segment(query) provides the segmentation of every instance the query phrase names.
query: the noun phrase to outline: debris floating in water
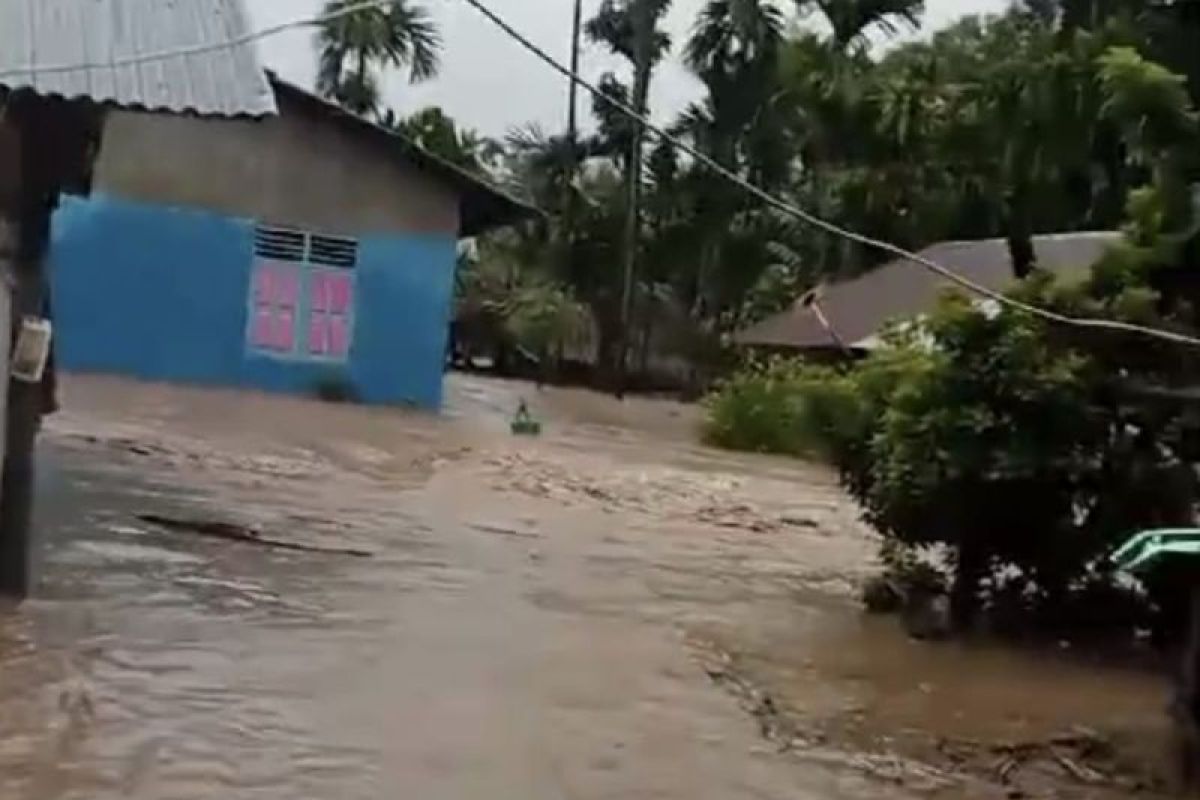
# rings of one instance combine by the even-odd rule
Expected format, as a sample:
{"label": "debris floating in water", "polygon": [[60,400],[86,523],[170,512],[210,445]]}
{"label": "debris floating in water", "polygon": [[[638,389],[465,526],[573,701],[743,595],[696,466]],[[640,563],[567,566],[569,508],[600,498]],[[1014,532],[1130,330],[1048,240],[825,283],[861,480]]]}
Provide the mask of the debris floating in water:
{"label": "debris floating in water", "polygon": [[528,407],[526,401],[522,399],[510,426],[513,435],[522,436],[540,436],[542,432],[542,424],[538,420],[534,418]]}
{"label": "debris floating in water", "polygon": [[217,521],[180,519],[152,514],[139,514],[137,517],[140,521],[173,531],[193,533],[206,537],[257,545],[265,548],[311,553],[367,558],[373,557],[373,553],[360,549],[323,547],[265,538],[261,533],[248,527],[232,523]]}

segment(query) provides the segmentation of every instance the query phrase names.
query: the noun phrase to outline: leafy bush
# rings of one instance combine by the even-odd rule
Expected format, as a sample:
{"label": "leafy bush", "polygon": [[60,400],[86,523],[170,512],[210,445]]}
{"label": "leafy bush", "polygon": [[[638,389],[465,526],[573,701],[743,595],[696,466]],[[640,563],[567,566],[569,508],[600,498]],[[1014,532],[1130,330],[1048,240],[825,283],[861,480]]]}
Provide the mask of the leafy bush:
{"label": "leafy bush", "polygon": [[[837,370],[781,361],[756,366],[729,380],[709,402],[708,441],[725,447],[824,457],[839,470],[842,484],[858,502],[892,554],[945,546],[953,572],[951,596],[957,621],[967,625],[978,608],[984,582],[1005,572],[1030,589],[1029,605],[1049,615],[1083,585],[1095,593],[1094,566],[1111,547],[1139,526],[1186,522],[1194,494],[1188,481],[1177,414],[1153,414],[1143,406],[1114,400],[1114,376],[1101,351],[1085,354],[1021,311],[984,312],[960,297],[950,295],[932,316],[888,337],[885,346],[858,364]],[[1045,305],[1057,302],[1052,284],[1041,278],[1022,288]]]}
{"label": "leafy bush", "polygon": [[826,441],[814,427],[819,425],[825,407],[820,401],[824,395],[836,391],[834,374],[785,359],[773,359],[754,364],[720,384],[707,401],[708,416],[703,436],[708,443],[725,448],[765,453],[805,456],[817,454]]}
{"label": "leafy bush", "polygon": [[591,319],[587,308],[575,300],[569,291],[552,284],[534,284],[514,291],[506,306],[506,328],[516,342],[542,358],[568,347],[577,347],[586,342],[591,334]]}
{"label": "leafy bush", "polygon": [[[795,364],[752,369],[727,383],[709,404],[709,440],[729,447],[824,455],[839,469],[841,481],[894,552],[944,547],[952,570],[951,600],[957,623],[968,624],[982,601],[1012,610],[1012,617],[1036,616],[1078,626],[1091,612],[1125,620],[1139,617],[1125,602],[1131,598],[1102,567],[1107,551],[1138,528],[1194,525],[1200,452],[1200,407],[1195,403],[1200,367],[1194,351],[1157,339],[1087,326],[1054,326],[1009,305],[991,314],[961,297],[951,296],[934,313],[891,335],[877,352],[843,371],[809,370]],[[1112,49],[1097,61],[1104,119],[1113,125],[1127,154],[1125,168],[1151,182],[1129,193],[1125,241],[1102,259],[1079,285],[1056,285],[1051,276],[1034,273],[1012,291],[1023,302],[1074,317],[1100,318],[1186,332],[1200,330],[1200,221],[1185,177],[1195,174],[1198,121],[1181,79],[1129,49]],[[1156,597],[1155,605],[1166,614],[1170,600]]]}

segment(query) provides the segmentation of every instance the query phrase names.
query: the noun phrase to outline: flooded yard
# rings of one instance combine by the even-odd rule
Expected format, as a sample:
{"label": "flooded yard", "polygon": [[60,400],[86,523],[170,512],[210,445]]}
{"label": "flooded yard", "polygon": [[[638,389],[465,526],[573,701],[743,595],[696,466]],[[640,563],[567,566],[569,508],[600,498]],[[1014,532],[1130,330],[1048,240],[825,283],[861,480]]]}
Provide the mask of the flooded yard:
{"label": "flooded yard", "polygon": [[[713,452],[695,444],[695,408],[455,377],[444,417],[88,377],[66,382],[64,407],[43,436],[39,514],[44,558],[38,595],[18,608],[0,609],[0,797],[21,800],[128,798],[488,798],[664,798],[1123,797],[1137,790],[1141,755],[1158,751],[1164,732],[1165,683],[1154,675],[999,648],[911,643],[889,620],[864,619],[853,602],[854,587],[873,567],[874,544],[829,473],[794,462]],[[370,557],[297,551],[198,535],[146,521],[158,518],[240,525],[274,541],[368,552]],[[506,423],[524,395],[547,425],[541,439],[514,439]],[[1112,745],[1102,764],[1136,761],[1113,774],[1082,762],[1069,737]]]}

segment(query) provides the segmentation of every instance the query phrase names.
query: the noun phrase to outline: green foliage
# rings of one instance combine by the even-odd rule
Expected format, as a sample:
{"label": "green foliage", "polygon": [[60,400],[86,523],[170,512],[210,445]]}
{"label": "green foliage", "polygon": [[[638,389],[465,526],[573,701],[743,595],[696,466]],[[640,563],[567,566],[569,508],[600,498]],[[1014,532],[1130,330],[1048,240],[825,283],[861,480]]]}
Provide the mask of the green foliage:
{"label": "green foliage", "polygon": [[324,15],[341,15],[320,27],[316,37],[319,50],[317,88],[322,95],[363,116],[375,116],[380,111],[380,89],[378,69],[383,68],[407,68],[413,83],[434,77],[438,69],[441,38],[436,25],[425,8],[411,0],[395,0],[373,7],[362,7],[348,14],[341,13],[362,4],[356,0],[327,0]]}
{"label": "green foliage", "polygon": [[566,352],[576,352],[588,344],[592,335],[593,321],[589,309],[577,300],[569,289],[524,266],[528,255],[522,252],[527,245],[520,237],[511,235],[506,238],[493,237],[474,254],[464,254],[460,259],[457,293],[456,314],[460,335],[480,346],[500,349],[518,347],[542,360],[547,375],[560,355]]}
{"label": "green foliage", "polygon": [[406,118],[397,117],[390,108],[381,115],[380,124],[392,129],[415,144],[450,163],[487,177],[493,164],[503,153],[501,145],[481,136],[474,131],[462,129],[439,107],[427,107]]}
{"label": "green foliage", "polygon": [[1108,50],[1099,59],[1100,72],[1099,77],[1105,97],[1102,113],[1122,126],[1132,149],[1146,159],[1188,140],[1195,135],[1196,121],[1184,77],[1173,73],[1163,66],[1145,59],[1132,47],[1116,47]]}
{"label": "green foliage", "polygon": [[544,358],[569,348],[576,348],[587,342],[591,332],[591,320],[588,310],[574,299],[570,292],[559,286],[546,284],[537,284],[521,288],[511,296],[505,311],[507,329],[517,343]]}
{"label": "green foliage", "polygon": [[797,5],[803,11],[815,6],[820,11],[832,29],[832,42],[838,48],[843,50],[852,46],[864,46],[872,29],[878,29],[888,35],[897,35],[903,26],[912,29],[919,27],[920,17],[924,10],[924,0],[798,0]]}
{"label": "green foliage", "polygon": [[[934,314],[888,334],[884,345],[860,362],[838,369],[805,367],[791,361],[750,369],[727,382],[710,400],[707,436],[712,443],[728,447],[822,457],[838,468],[843,485],[861,505],[866,520],[883,535],[888,564],[934,545],[948,550],[955,573],[953,598],[959,621],[971,618],[985,581],[991,585],[989,604],[999,613],[1067,625],[1078,624],[1081,610],[1100,597],[1125,605],[1119,619],[1133,619],[1126,594],[1115,589],[1103,566],[1105,554],[1135,529],[1191,523],[1195,508],[1198,413],[1187,403],[1174,400],[1163,384],[1195,385],[1199,365],[1179,350],[1108,335],[1083,335],[1050,326],[1015,309],[991,312],[951,293]],[[1183,298],[1192,286],[1172,279],[1192,274],[1187,249],[1163,245],[1173,234],[1159,230],[1114,248],[1079,285],[1061,285],[1042,273],[1013,290],[1021,300],[1057,310],[1195,330],[1194,306]],[[1137,193],[1132,208],[1153,206],[1152,191]],[[872,602],[887,600],[883,584],[872,586]]]}
{"label": "green foliage", "polygon": [[[662,31],[670,0],[604,0],[585,29],[592,47],[618,57],[618,68],[600,80],[605,97],[642,107],[655,71],[674,51],[702,84],[704,94],[668,125],[674,134],[739,176],[849,229],[914,249],[942,240],[1006,237],[1017,276],[1035,269],[1034,234],[1125,227],[1131,236],[1121,264],[1109,263],[1086,292],[1056,288],[1043,298],[1067,310],[1170,322],[1200,309],[1200,291],[1175,264],[1188,222],[1188,185],[1200,178],[1195,102],[1200,80],[1195,54],[1200,26],[1194,3],[1126,0],[1027,0],[1000,14],[964,16],[942,30],[882,49],[871,42],[920,26],[924,3],[912,0],[704,0],[686,42],[674,42]],[[467,314],[501,336],[541,342],[545,329],[573,327],[558,312],[574,303],[587,308],[597,364],[610,364],[626,342],[651,342],[656,355],[683,356],[700,372],[714,366],[731,332],[788,307],[797,295],[819,283],[871,270],[882,254],[785,217],[663,142],[650,139],[645,164],[633,164],[637,126],[602,97],[593,101],[594,133],[574,138],[530,126],[518,126],[499,144],[462,129],[437,108],[402,119],[378,109],[383,71],[399,67],[416,80],[434,73],[440,43],[434,23],[418,0],[396,0],[328,24],[318,32],[319,90],[352,110],[374,116],[450,162],[483,173],[545,211],[548,217],[487,237],[485,272],[495,252],[504,251],[485,292],[463,292]],[[1159,348],[1111,347],[1099,357],[1104,369],[1117,368],[1122,358],[1162,367]],[[626,304],[623,263],[632,250],[637,269]],[[638,46],[634,22],[643,11],[653,30]],[[790,25],[793,16],[816,18],[815,26]],[[640,207],[630,207],[631,181],[640,190]],[[665,341],[685,343],[664,353]]]}
{"label": "green foliage", "polygon": [[869,464],[851,463],[851,469],[865,469],[854,481],[872,523],[886,535],[912,545],[941,543],[976,549],[988,558],[1000,557],[1023,568],[1037,569],[1038,540],[1066,524],[1073,512],[1071,485],[1092,456],[1097,431],[1086,412],[1087,361],[1052,347],[1038,324],[1010,312],[991,318],[962,302],[952,302],[932,317],[922,330],[931,339],[930,356],[915,362],[920,366],[900,375],[875,412],[876,427],[869,428]]}
{"label": "green foliage", "polygon": [[703,438],[710,444],[731,449],[798,456],[820,456],[828,446],[836,446],[837,440],[826,435],[827,431],[839,429],[844,423],[843,416],[857,401],[850,384],[838,373],[831,370],[807,366],[797,361],[778,358],[752,364],[720,384],[707,400],[707,415]]}

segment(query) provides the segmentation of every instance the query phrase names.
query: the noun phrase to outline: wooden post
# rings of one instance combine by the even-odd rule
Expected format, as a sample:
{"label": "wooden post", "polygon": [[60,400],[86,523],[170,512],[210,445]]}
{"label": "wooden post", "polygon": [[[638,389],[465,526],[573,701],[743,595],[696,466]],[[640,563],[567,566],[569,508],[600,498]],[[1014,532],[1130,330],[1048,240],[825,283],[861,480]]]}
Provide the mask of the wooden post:
{"label": "wooden post", "polygon": [[35,440],[46,405],[44,384],[14,380],[10,373],[14,335],[24,316],[41,317],[45,314],[47,292],[43,261],[48,246],[50,218],[57,193],[53,171],[65,155],[55,144],[56,127],[44,125],[39,101],[20,103],[11,98],[0,119],[0,286],[7,302],[2,303],[6,324],[0,330],[0,352],[4,357],[0,365],[0,386],[5,387],[3,461],[0,470],[0,595],[24,598],[31,588],[32,524]]}
{"label": "wooden post", "polygon": [[[7,454],[10,449],[10,438],[8,429],[9,393],[9,360],[13,315],[13,300],[19,273],[22,178],[22,139],[19,126],[13,114],[7,108],[0,117],[0,307],[2,311],[0,322],[0,391],[0,425],[2,429],[0,460],[5,466],[0,475],[7,477]],[[23,597],[28,589],[28,558],[27,535],[13,527],[3,512],[9,505],[9,481],[0,477],[0,595]]]}

